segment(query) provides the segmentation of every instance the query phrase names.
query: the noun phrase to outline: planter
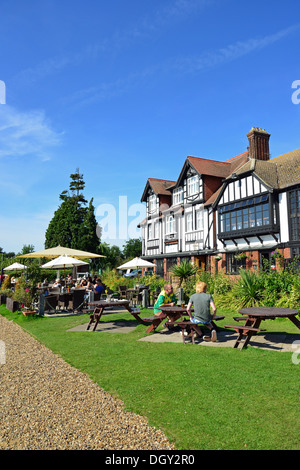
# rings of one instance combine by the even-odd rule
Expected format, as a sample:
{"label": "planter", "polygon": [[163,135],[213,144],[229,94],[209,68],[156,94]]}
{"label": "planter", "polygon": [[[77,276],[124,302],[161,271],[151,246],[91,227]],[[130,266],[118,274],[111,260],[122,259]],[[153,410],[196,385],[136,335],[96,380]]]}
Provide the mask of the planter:
{"label": "planter", "polygon": [[5,294],[1,294],[0,297],[0,305],[5,304],[6,304],[6,300],[7,296]]}
{"label": "planter", "polygon": [[19,302],[9,297],[7,297],[6,300],[6,308],[12,312],[19,310]]}
{"label": "planter", "polygon": [[34,310],[30,310],[24,309],[26,310],[22,310],[22,312],[24,316],[28,316],[31,315],[36,314],[36,311]]}

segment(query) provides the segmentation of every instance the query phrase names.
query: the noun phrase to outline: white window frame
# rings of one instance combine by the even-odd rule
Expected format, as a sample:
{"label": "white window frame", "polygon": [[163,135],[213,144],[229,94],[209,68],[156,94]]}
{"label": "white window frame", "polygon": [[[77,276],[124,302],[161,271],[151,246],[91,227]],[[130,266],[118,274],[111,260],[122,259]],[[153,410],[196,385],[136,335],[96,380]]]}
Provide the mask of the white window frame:
{"label": "white window frame", "polygon": [[181,187],[177,188],[173,191],[173,205],[177,205],[183,203],[183,188]]}
{"label": "white window frame", "polygon": [[157,196],[154,194],[153,194],[149,196],[148,201],[148,210],[149,214],[152,214],[156,212],[157,210]]}
{"label": "white window frame", "polygon": [[193,229],[193,216],[192,212],[191,212],[186,215],[186,230],[187,232],[191,232]]}
{"label": "white window frame", "polygon": [[166,234],[171,234],[175,233],[175,219],[173,215],[171,214],[170,214],[166,216]]}
{"label": "white window frame", "polygon": [[196,230],[203,230],[204,228],[204,211],[202,210],[198,210],[196,213]]}
{"label": "white window frame", "polygon": [[199,193],[200,187],[200,183],[198,174],[188,178],[187,181],[187,195],[190,196]]}

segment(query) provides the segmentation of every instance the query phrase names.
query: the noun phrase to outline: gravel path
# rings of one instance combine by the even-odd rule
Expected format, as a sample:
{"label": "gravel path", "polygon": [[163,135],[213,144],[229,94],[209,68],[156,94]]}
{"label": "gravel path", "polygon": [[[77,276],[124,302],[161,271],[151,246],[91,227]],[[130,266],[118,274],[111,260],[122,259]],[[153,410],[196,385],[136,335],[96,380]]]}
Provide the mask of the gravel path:
{"label": "gravel path", "polygon": [[84,374],[72,367],[33,338],[16,324],[0,316],[0,339],[5,345],[5,358],[0,361],[0,450],[85,450],[89,449],[104,450],[170,450],[174,448],[161,431],[149,426],[145,418],[124,410],[123,402],[114,398],[94,383]]}

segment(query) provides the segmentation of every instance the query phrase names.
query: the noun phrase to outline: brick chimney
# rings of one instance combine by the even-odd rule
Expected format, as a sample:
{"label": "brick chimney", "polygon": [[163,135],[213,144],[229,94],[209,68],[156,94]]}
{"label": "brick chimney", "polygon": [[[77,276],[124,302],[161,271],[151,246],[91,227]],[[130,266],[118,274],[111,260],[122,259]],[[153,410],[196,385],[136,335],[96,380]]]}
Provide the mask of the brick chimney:
{"label": "brick chimney", "polygon": [[249,157],[254,159],[263,160],[269,160],[270,155],[269,148],[269,141],[270,135],[263,129],[255,127],[252,127],[250,131],[247,135],[249,142]]}

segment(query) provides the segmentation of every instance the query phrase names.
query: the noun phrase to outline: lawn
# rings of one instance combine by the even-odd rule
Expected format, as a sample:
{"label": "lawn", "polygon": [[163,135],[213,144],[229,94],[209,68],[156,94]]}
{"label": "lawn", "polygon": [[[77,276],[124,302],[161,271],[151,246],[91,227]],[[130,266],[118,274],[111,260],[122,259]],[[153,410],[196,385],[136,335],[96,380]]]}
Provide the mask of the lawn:
{"label": "lawn", "polygon": [[[215,449],[250,449],[282,450],[299,449],[300,395],[299,373],[300,365],[293,364],[291,354],[257,349],[250,346],[243,351],[225,347],[202,347],[198,345],[175,343],[154,343],[137,341],[146,335],[146,326],[140,324],[132,333],[67,332],[69,328],[88,322],[88,315],[56,318],[44,317],[26,318],[21,314],[9,312],[4,306],[0,306],[0,313],[19,324],[36,338],[73,366],[86,373],[103,388],[124,401],[127,409],[147,417],[151,425],[163,430],[178,450]],[[296,327],[287,319],[264,322],[268,331],[297,333]],[[121,313],[116,315],[104,315],[101,321],[112,321],[117,319],[132,320],[130,313]],[[226,319],[220,325],[231,322],[236,312],[225,313]],[[148,316],[149,312],[145,311],[143,316]]]}

